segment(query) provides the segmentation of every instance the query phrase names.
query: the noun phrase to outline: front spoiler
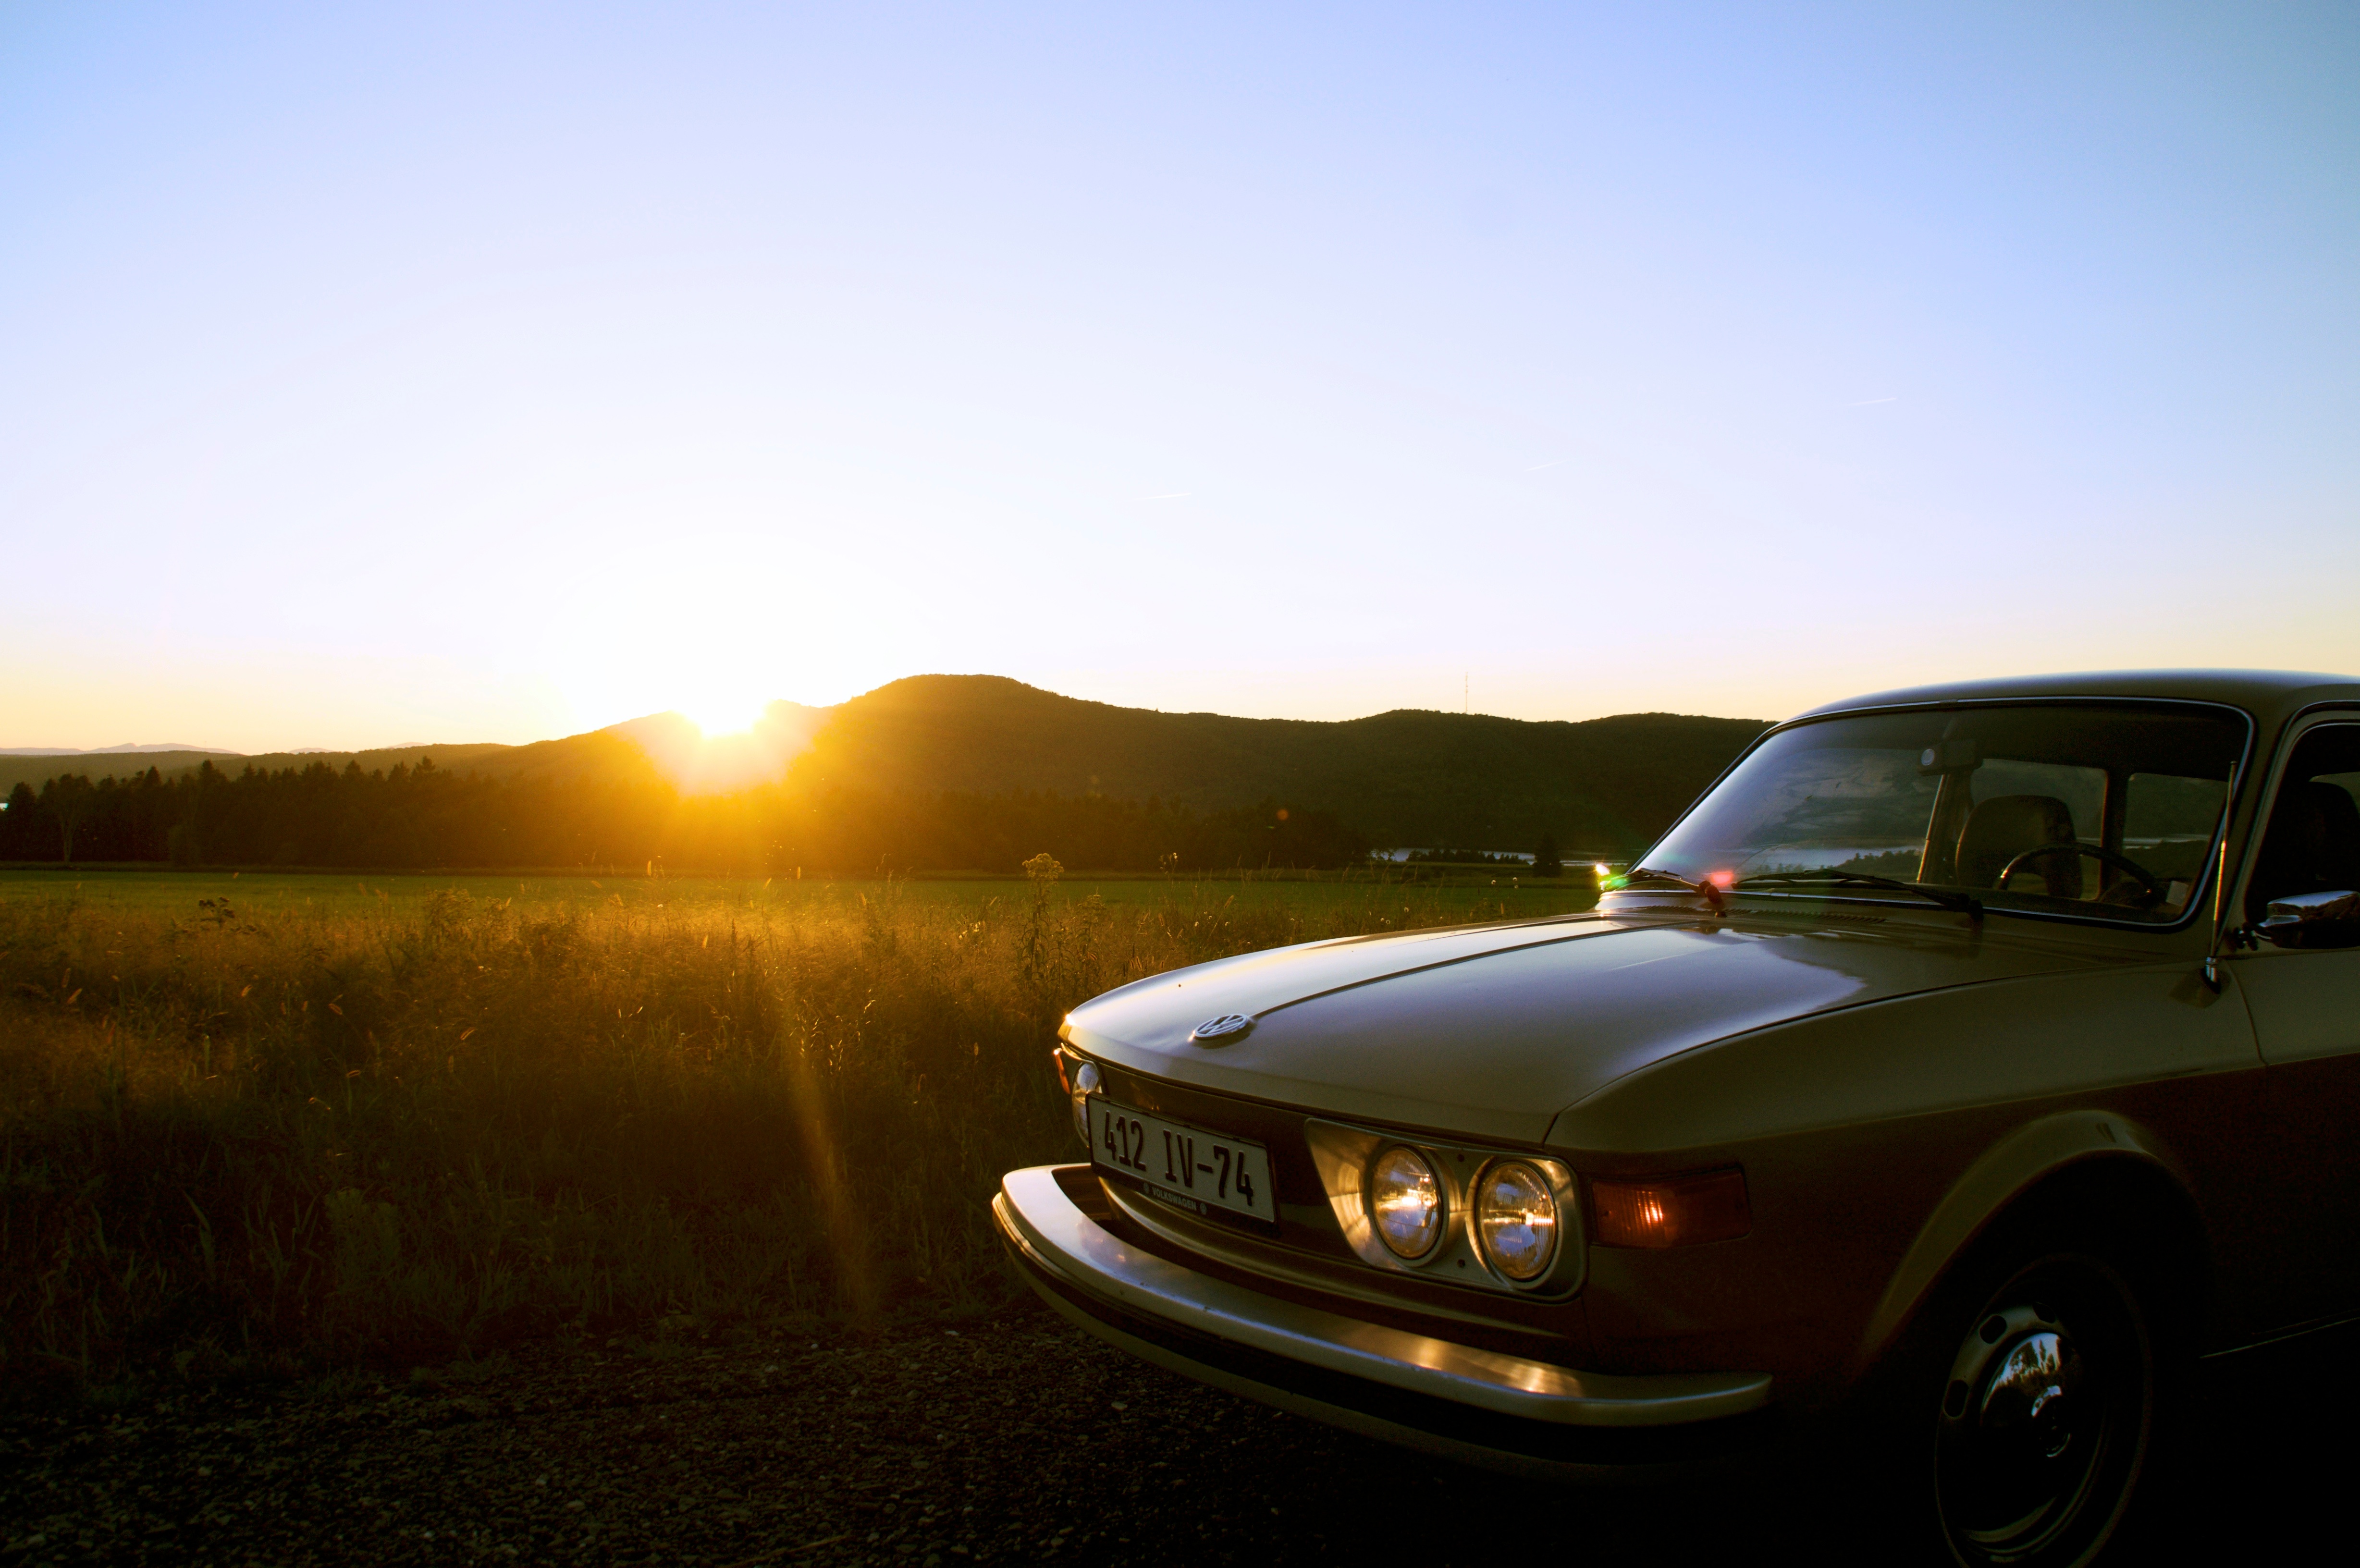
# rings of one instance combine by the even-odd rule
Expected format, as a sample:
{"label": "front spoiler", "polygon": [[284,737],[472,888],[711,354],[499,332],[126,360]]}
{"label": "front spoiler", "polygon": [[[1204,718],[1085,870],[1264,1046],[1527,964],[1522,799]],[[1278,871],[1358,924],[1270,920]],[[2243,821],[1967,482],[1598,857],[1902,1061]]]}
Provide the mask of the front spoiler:
{"label": "front spoiler", "polygon": [[1088,1197],[1097,1181],[1087,1166],[1035,1167],[1009,1173],[993,1203],[994,1218],[1011,1256],[1046,1302],[1078,1325],[1145,1360],[1267,1404],[1368,1435],[1514,1472],[1572,1478],[1625,1478],[1661,1467],[1683,1466],[1756,1445],[1767,1433],[1770,1377],[1765,1374],[1596,1375],[1373,1323],[1260,1292],[1188,1269],[1129,1244],[1087,1213],[1074,1192]]}

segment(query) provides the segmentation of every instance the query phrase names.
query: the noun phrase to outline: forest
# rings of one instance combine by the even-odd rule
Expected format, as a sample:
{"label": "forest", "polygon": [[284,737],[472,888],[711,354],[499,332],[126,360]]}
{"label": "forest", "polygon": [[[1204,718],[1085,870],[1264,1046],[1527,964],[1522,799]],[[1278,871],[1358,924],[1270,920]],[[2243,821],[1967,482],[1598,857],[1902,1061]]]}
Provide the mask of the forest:
{"label": "forest", "polygon": [[1068,865],[1107,870],[1217,871],[1244,866],[1335,867],[1365,859],[1370,844],[1329,810],[1290,808],[1274,800],[1218,811],[1048,791],[967,792],[862,789],[821,779],[793,779],[727,794],[687,795],[651,773],[506,778],[437,768],[431,760],[364,772],[356,763],[226,772],[209,763],[167,780],[154,768],[127,780],[68,774],[13,789],[0,815],[0,861],[450,869],[501,867],[627,867],[764,876],[863,876],[946,869],[1011,870],[1043,851]]}

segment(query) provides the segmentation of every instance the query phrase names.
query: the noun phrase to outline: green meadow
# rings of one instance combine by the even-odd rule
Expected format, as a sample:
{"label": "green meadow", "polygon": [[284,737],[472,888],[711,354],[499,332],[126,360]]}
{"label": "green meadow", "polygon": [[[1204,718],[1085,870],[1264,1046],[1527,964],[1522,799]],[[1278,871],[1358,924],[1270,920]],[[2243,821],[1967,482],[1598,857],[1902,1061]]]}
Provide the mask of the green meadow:
{"label": "green meadow", "polygon": [[0,1386],[14,1392],[471,1355],[516,1338],[572,1330],[671,1336],[972,1313],[1001,1306],[1017,1288],[999,1258],[986,1208],[1002,1170],[1078,1154],[1047,1056],[1063,1012],[1109,986],[1187,964],[1296,941],[1561,912],[1589,905],[1587,877],[1539,885],[1482,871],[1407,882],[1395,871],[1190,880],[1079,877],[856,882],[81,870],[0,871]]}

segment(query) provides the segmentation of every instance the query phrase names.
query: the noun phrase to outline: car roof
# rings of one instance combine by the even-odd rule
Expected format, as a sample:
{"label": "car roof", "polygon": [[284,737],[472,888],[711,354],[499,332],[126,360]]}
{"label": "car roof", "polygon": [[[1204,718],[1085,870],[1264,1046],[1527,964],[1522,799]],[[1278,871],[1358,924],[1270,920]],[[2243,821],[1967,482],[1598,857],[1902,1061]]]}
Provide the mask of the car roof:
{"label": "car roof", "polygon": [[2168,670],[2055,674],[1955,682],[1878,692],[1820,705],[1796,716],[1800,719],[1864,709],[2019,699],[2099,698],[2171,699],[2227,704],[2246,711],[2267,729],[2296,713],[2321,703],[2360,703],[2360,678],[2328,673],[2225,670]]}

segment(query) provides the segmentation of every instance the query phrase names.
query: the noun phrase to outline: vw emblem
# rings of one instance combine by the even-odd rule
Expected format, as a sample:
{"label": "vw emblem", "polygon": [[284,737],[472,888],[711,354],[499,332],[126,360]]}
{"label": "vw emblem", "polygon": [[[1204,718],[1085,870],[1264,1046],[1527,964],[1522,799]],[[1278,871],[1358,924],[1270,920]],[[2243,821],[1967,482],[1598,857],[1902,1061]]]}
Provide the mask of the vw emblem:
{"label": "vw emblem", "polygon": [[1207,1047],[1226,1045],[1242,1038],[1253,1028],[1254,1021],[1251,1017],[1240,1014],[1230,1014],[1205,1021],[1195,1027],[1188,1037],[1191,1043]]}

